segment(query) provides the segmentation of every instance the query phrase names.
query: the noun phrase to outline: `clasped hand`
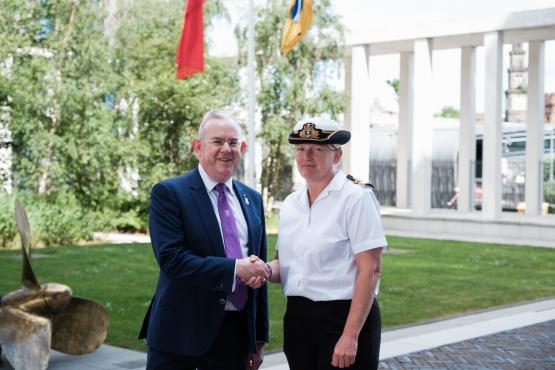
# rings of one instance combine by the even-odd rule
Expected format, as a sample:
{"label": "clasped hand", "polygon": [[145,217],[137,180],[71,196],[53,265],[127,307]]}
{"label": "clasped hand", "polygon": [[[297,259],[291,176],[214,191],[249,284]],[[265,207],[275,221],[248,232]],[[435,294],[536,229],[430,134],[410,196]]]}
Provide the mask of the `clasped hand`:
{"label": "clasped hand", "polygon": [[241,259],[237,261],[237,269],[236,273],[239,278],[245,285],[255,289],[261,287],[269,279],[270,275],[270,270],[266,263],[258,257],[254,255],[250,255],[252,256]]}

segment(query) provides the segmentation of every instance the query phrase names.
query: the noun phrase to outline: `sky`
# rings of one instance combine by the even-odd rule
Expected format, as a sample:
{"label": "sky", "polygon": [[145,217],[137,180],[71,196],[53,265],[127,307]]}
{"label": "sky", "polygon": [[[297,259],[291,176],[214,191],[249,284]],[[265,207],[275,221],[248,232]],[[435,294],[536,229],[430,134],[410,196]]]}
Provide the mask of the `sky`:
{"label": "sky", "polygon": [[[458,18],[470,19],[474,16],[480,17],[518,11],[555,7],[555,0],[390,0],[386,1],[368,0],[331,0],[333,6],[351,33],[360,31],[363,27],[378,28],[390,28],[408,22],[425,22]],[[434,86],[442,92],[434,98],[434,111],[440,111],[442,107],[451,106],[458,108],[459,104],[460,76],[460,51],[456,49],[434,51],[433,60]],[[385,100],[392,96],[390,88],[385,81],[399,77],[399,55],[393,55],[370,57],[370,81],[373,97],[381,97]],[[223,21],[217,23],[211,34],[213,44],[209,54],[218,55],[232,55],[236,53],[236,44],[233,38],[233,25]],[[545,92],[555,92],[555,41],[547,41],[545,45]],[[483,87],[484,61],[483,48],[478,47],[477,55],[476,108],[478,112],[483,112]],[[248,0],[225,2],[230,9],[232,19],[246,19]],[[505,45],[503,71],[507,70],[510,45]],[[504,74],[504,89],[507,85],[507,73]],[[333,82],[342,86],[343,80]]]}

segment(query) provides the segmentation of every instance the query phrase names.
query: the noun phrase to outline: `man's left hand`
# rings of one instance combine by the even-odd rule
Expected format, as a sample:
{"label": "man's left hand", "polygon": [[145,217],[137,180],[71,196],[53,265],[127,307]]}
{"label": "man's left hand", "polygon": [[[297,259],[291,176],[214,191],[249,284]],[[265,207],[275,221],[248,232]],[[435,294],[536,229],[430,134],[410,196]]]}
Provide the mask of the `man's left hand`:
{"label": "man's left hand", "polygon": [[258,343],[257,342],[256,347],[257,352],[249,354],[249,358],[247,366],[247,370],[258,370],[261,365],[263,362],[263,353],[262,348],[263,350],[264,343]]}
{"label": "man's left hand", "polygon": [[[266,284],[267,280],[267,278],[265,277],[259,276],[255,276],[247,280],[241,280],[245,285],[251,288],[256,289],[260,288],[262,285]],[[255,255],[252,255],[248,257],[251,263],[255,263],[259,261],[264,262],[264,261],[259,258],[259,257]],[[271,267],[268,267],[269,271],[271,271]],[[265,265],[269,266],[268,264]]]}

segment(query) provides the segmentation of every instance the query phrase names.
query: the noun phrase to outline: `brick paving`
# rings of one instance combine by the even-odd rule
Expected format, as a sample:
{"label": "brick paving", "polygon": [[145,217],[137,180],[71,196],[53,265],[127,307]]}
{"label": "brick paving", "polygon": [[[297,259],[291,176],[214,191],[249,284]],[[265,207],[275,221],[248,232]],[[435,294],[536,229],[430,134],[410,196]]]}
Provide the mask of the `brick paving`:
{"label": "brick paving", "polygon": [[442,346],[432,349],[408,354],[385,360],[380,362],[379,369],[403,370],[408,369],[447,369],[484,370],[517,370],[555,370],[555,320],[545,322],[525,327],[502,332],[495,334]]}

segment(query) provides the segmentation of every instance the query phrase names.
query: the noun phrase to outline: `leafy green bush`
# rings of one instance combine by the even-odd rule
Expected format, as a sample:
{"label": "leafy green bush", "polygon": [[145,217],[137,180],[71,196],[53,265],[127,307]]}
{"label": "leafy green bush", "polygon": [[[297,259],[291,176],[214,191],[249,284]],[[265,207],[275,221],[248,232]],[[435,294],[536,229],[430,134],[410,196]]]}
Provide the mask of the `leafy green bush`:
{"label": "leafy green bush", "polygon": [[16,198],[20,199],[28,216],[31,228],[33,245],[58,245],[73,244],[82,240],[90,240],[93,231],[146,232],[146,217],[142,217],[139,211],[132,208],[126,211],[121,211],[113,209],[105,209],[95,212],[81,206],[75,196],[70,193],[60,193],[56,195],[39,196],[26,193],[12,194],[0,194],[0,247],[14,247],[18,239],[15,218],[14,203]]}
{"label": "leafy green bush", "polygon": [[4,193],[0,193],[0,247],[5,247],[10,246],[13,242],[17,232],[15,220],[14,203],[14,196]]}
{"label": "leafy green bush", "polygon": [[74,196],[68,193],[62,193],[52,197],[36,197],[34,202],[26,206],[32,229],[36,239],[47,246],[55,244],[69,244],[74,243],[80,240],[86,240],[90,239],[95,223],[91,221],[84,210]]}
{"label": "leafy green bush", "polygon": [[112,209],[108,209],[101,212],[97,212],[94,214],[95,220],[96,231],[115,231],[127,233],[141,232],[145,232],[147,228],[146,225],[146,217],[142,217],[139,211],[135,209],[131,209],[127,211],[121,211]]}
{"label": "leafy green bush", "polygon": [[544,201],[549,203],[551,204],[555,204],[555,185],[548,186],[550,185],[546,184],[545,183],[544,190]]}
{"label": "leafy green bush", "polygon": [[555,184],[551,183],[544,183],[544,202],[546,202],[549,204],[548,213],[553,214],[555,213]]}
{"label": "leafy green bush", "polygon": [[27,214],[31,228],[33,245],[71,244],[81,240],[89,239],[96,225],[87,215],[74,196],[65,193],[54,196],[40,196],[24,194],[0,195],[0,245],[4,247],[9,246],[14,246],[17,233],[14,206],[15,199],[19,198],[23,205]]}

